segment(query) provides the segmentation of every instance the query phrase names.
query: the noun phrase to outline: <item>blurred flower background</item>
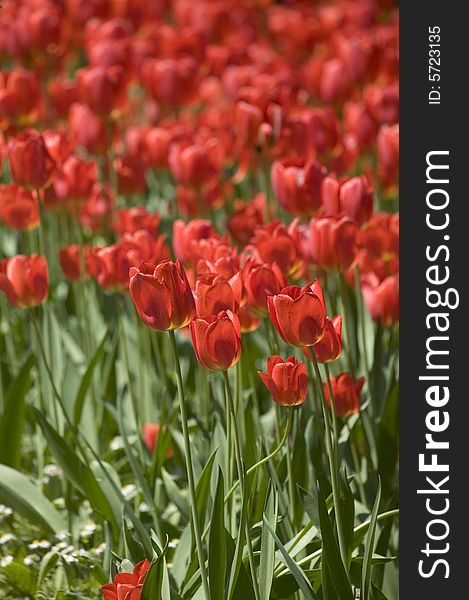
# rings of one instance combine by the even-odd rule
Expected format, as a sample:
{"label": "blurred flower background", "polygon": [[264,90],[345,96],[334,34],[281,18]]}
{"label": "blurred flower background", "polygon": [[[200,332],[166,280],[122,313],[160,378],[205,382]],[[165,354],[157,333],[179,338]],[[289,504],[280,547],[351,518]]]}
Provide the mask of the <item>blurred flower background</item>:
{"label": "blurred flower background", "polygon": [[9,599],[202,600],[390,600],[398,599],[399,170],[398,7],[388,0],[2,0],[0,12],[0,597]]}

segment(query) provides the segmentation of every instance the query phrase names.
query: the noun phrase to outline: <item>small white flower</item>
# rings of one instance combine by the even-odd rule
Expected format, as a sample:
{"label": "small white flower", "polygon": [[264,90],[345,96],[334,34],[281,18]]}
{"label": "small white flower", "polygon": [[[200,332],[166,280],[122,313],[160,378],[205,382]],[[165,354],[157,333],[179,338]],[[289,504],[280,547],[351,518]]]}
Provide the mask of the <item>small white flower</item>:
{"label": "small white flower", "polygon": [[100,545],[96,547],[91,550],[91,553],[97,556],[99,556],[103,554],[106,548],[106,544],[105,543],[101,543]]}
{"label": "small white flower", "polygon": [[39,540],[33,540],[27,547],[31,550],[42,549],[46,549],[50,548],[51,544],[47,540],[43,540],[37,541]]}
{"label": "small white flower", "polygon": [[123,440],[121,436],[116,436],[111,440],[110,444],[110,448],[112,451],[116,451],[122,449],[124,446]]}
{"label": "small white flower", "polygon": [[86,525],[80,530],[80,537],[84,538],[88,538],[92,536],[95,532],[97,528],[96,524],[92,523],[90,523]]}
{"label": "small white flower", "polygon": [[7,517],[11,516],[13,514],[13,510],[9,507],[3,504],[0,504],[0,520]]}
{"label": "small white flower", "polygon": [[64,541],[69,537],[71,536],[71,534],[70,532],[66,530],[62,530],[62,531],[57,532],[55,536],[58,540],[63,542]]}
{"label": "small white flower", "polygon": [[61,476],[63,472],[61,468],[57,465],[53,464],[48,464],[44,466],[44,473],[49,477],[56,477]]}
{"label": "small white flower", "polygon": [[147,503],[143,502],[140,503],[139,509],[141,513],[148,513],[150,512],[150,508]]}
{"label": "small white flower", "polygon": [[14,559],[13,556],[9,555],[6,556],[1,558],[0,561],[0,567],[4,568],[8,566],[12,563]]}
{"label": "small white flower", "polygon": [[23,561],[24,565],[29,566],[33,565],[34,563],[39,561],[41,557],[36,554],[31,554],[27,556],[23,559]]}
{"label": "small white flower", "polygon": [[13,540],[16,539],[14,535],[10,533],[7,533],[0,537],[0,546],[4,545]]}
{"label": "small white flower", "polygon": [[127,484],[129,485],[125,485],[122,489],[122,493],[126,499],[127,499],[131,497],[135,494],[136,490],[136,486],[133,484]]}
{"label": "small white flower", "polygon": [[179,541],[178,539],[174,539],[170,541],[168,545],[171,548],[176,548],[179,543]]}
{"label": "small white flower", "polygon": [[70,564],[77,563],[79,562],[78,558],[75,555],[71,554],[64,554],[63,557],[66,563]]}

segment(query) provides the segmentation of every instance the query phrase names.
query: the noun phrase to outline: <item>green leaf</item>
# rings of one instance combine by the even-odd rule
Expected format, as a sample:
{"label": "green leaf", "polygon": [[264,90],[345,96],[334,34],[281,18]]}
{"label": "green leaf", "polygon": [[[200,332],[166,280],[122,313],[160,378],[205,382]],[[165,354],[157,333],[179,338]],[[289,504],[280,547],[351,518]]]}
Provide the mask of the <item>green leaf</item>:
{"label": "green leaf", "polygon": [[55,532],[58,532],[66,529],[66,522],[50,502],[26,476],[19,472],[5,465],[0,465],[0,500],[22,515],[34,524],[41,523],[45,525]]}
{"label": "green leaf", "polygon": [[212,452],[200,476],[196,486],[196,498],[197,512],[199,520],[200,529],[203,530],[205,521],[205,516],[207,508],[208,500],[210,493],[210,484],[214,460],[218,450],[217,448]]}
{"label": "green leaf", "polygon": [[91,383],[95,369],[99,362],[101,357],[103,354],[108,337],[108,332],[106,332],[94,355],[91,359],[81,381],[74,404],[74,414],[73,423],[76,428],[80,422],[81,417],[86,397],[86,395]]}
{"label": "green leaf", "polygon": [[388,600],[388,599],[384,594],[377,586],[372,583],[371,590],[370,599],[373,600]]}
{"label": "green leaf", "polygon": [[223,599],[225,586],[226,560],[225,530],[224,499],[224,479],[220,466],[219,468],[217,483],[211,518],[210,529],[208,562],[209,582],[210,592],[211,598],[218,598]]}
{"label": "green leaf", "polygon": [[377,493],[371,515],[370,522],[366,539],[365,546],[362,569],[361,594],[361,600],[369,600],[370,596],[371,571],[377,521],[379,506],[381,498],[381,480],[379,480]]}
{"label": "green leaf", "polygon": [[163,583],[165,552],[164,550],[152,563],[145,577],[144,585],[143,585],[141,593],[141,600],[160,600]]}
{"label": "green leaf", "polygon": [[338,544],[334,535],[325,500],[320,488],[318,494],[318,501],[319,513],[322,537],[322,555],[321,560],[323,575],[323,591],[325,600],[331,599],[336,600],[352,600],[352,590],[348,575],[342,562]]}
{"label": "green leaf", "polygon": [[[261,538],[261,547],[259,573],[259,584],[260,600],[269,600],[272,584],[275,560],[275,541],[265,524],[263,523]],[[278,497],[273,487],[270,484],[264,508],[264,517],[275,532],[278,518]]]}
{"label": "green leaf", "polygon": [[303,571],[290,556],[268,521],[264,515],[263,522],[273,538],[283,558],[286,565],[292,574],[298,586],[303,593],[306,600],[317,600],[317,597]]}
{"label": "green leaf", "polygon": [[318,503],[317,486],[313,484],[311,493],[306,491],[299,485],[297,485],[298,492],[304,506],[305,510],[311,521],[314,526],[320,531],[320,524]]}
{"label": "green leaf", "polygon": [[70,448],[63,437],[57,433],[38,410],[33,408],[36,417],[46,439],[51,452],[69,480],[89,501],[92,507],[103,515],[113,526],[117,531],[117,525],[116,520],[107,496],[103,491],[90,467],[82,462],[75,451]]}
{"label": "green leaf", "polygon": [[23,432],[25,416],[25,397],[31,385],[30,372],[36,361],[34,355],[29,355],[25,361],[20,371],[15,379],[10,386],[5,398],[5,405],[0,424],[0,463],[7,465],[13,468],[18,468],[20,464],[21,452],[21,437]]}
{"label": "green leaf", "polygon": [[45,554],[41,561],[37,581],[37,586],[39,589],[47,576],[55,567],[61,555],[55,550],[51,550]]}

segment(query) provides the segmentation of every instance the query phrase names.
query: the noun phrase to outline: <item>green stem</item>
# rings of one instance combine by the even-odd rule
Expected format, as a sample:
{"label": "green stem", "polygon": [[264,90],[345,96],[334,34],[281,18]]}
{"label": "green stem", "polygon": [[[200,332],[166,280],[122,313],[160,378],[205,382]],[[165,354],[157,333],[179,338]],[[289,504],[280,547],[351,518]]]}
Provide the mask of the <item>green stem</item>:
{"label": "green stem", "polygon": [[173,330],[169,330],[169,334],[171,346],[176,372],[178,395],[181,415],[185,454],[191,504],[192,520],[201,577],[205,600],[210,600],[210,592],[209,588],[199,522],[196,500],[196,492],[192,460],[191,447],[189,435],[187,414],[182,375],[175,335]]}
{"label": "green stem", "polygon": [[[231,418],[235,450],[235,457],[238,474],[238,478],[243,499],[245,498],[245,476],[242,461],[240,445],[236,417],[229,379],[227,370],[223,370],[223,375],[225,386],[226,397],[229,413],[231,414]],[[247,544],[252,581],[256,600],[260,600],[260,594],[257,581],[256,570],[254,559],[251,534],[249,526],[249,522],[246,522],[245,532]]]}
{"label": "green stem", "polygon": [[[301,566],[311,563],[311,561],[315,560],[321,556],[322,552],[322,548],[321,548],[301,559],[297,561],[296,565]],[[389,511],[382,513],[377,516],[377,521],[381,521],[388,518],[392,518],[399,515],[399,509],[394,509]],[[361,533],[364,530],[368,529],[371,523],[371,520],[368,520],[354,528],[354,535]],[[289,569],[286,569],[282,571],[276,576],[280,577],[289,573]]]}
{"label": "green stem", "polygon": [[350,448],[355,471],[356,475],[356,480],[359,492],[361,502],[366,506],[366,495],[361,475],[361,470],[359,458],[352,435],[352,430],[347,419],[346,422],[346,426],[349,432]]}
{"label": "green stem", "polygon": [[347,552],[343,530],[342,518],[340,508],[339,476],[338,467],[334,459],[335,455],[329,416],[329,411],[322,383],[322,379],[320,373],[314,350],[313,348],[311,352],[313,366],[315,373],[322,403],[323,415],[326,433],[326,447],[329,461],[333,498],[334,503],[340,552],[342,561],[345,569],[347,570]]}

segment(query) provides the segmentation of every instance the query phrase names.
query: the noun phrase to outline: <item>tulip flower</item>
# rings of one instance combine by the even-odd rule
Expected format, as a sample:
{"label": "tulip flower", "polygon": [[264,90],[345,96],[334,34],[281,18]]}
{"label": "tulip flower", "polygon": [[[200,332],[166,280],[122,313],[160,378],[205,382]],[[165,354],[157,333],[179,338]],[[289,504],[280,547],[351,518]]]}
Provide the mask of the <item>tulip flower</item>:
{"label": "tulip flower", "polygon": [[308,384],[308,379],[306,371],[306,366],[304,362],[300,362],[293,356],[288,357],[284,362],[280,356],[276,355],[270,357],[267,362],[267,373],[258,371],[259,376],[264,384],[271,394],[273,399],[277,404],[285,406],[294,406],[303,403],[306,397]]}
{"label": "tulip flower", "polygon": [[87,264],[91,250],[89,246],[82,247],[77,244],[73,244],[65,248],[59,250],[59,259],[61,268],[66,278],[72,281],[78,281],[87,276]]}
{"label": "tulip flower", "polygon": [[246,304],[252,311],[259,315],[264,315],[268,313],[267,302],[268,297],[279,293],[282,289],[286,287],[287,280],[276,263],[271,265],[255,261],[255,259],[250,258],[246,263],[243,268],[242,274],[244,286],[246,293]]}
{"label": "tulip flower", "polygon": [[223,310],[216,315],[209,315],[194,319],[190,324],[190,330],[193,344],[196,356],[200,364],[205,368],[212,371],[229,369],[239,361],[241,354],[241,338],[239,318],[230,311]]}
{"label": "tulip flower", "polygon": [[42,304],[47,298],[48,292],[49,279],[47,262],[45,257],[34,254],[30,256],[18,255],[11,258],[0,261],[0,291],[3,291],[9,303],[14,307],[29,308]]}
{"label": "tulip flower", "polygon": [[113,229],[121,235],[125,233],[128,233],[132,234],[139,230],[146,230],[154,235],[157,231],[159,226],[160,220],[158,213],[149,213],[147,209],[143,206],[138,206],[121,209],[115,213]]}
{"label": "tulip flower", "polygon": [[272,185],[279,202],[284,209],[292,214],[302,216],[311,216],[321,207],[321,184],[327,173],[326,169],[322,165],[315,161],[310,161],[306,162],[302,160],[286,159],[273,162],[271,173]]}
{"label": "tulip flower", "polygon": [[37,198],[29,191],[14,184],[5,184],[0,186],[0,220],[7,226],[13,229],[20,230],[30,230],[36,228],[39,224],[40,218]]}
{"label": "tulip flower", "polygon": [[316,279],[312,284],[307,285],[302,288],[298,286],[290,286],[282,289],[280,293],[267,297],[267,304],[271,321],[284,341],[288,344],[297,347],[312,346],[322,340],[325,331],[326,319],[326,312],[323,294],[319,283]]}
{"label": "tulip flower", "polygon": [[115,575],[113,583],[104,585],[100,588],[104,600],[139,600],[141,596],[141,591],[143,587],[144,581],[151,564],[148,560],[144,560],[135,565],[132,573],[125,572],[121,572]]}
{"label": "tulip flower", "polygon": [[156,266],[143,262],[136,268],[131,268],[129,288],[131,296],[140,317],[147,326],[153,329],[161,331],[172,330],[187,326],[196,315],[194,298],[183,266],[178,260],[175,264],[169,259],[161,262]]}
{"label": "tulip flower", "polygon": [[51,179],[54,167],[54,162],[49,154],[43,138],[40,134],[34,131],[28,131],[16,137],[11,138],[8,143],[8,157],[13,180],[18,184],[31,189],[38,189],[47,185]]}
{"label": "tulip flower", "polygon": [[[320,341],[313,346],[312,351],[314,351],[316,359],[318,363],[325,363],[332,362],[338,359],[342,352],[342,315],[337,315],[332,320],[327,317],[323,337]],[[311,349],[306,346],[303,350],[304,355],[311,361]]]}
{"label": "tulip flower", "polygon": [[228,280],[215,273],[208,273],[199,277],[196,283],[195,294],[195,299],[198,316],[203,316],[209,314],[216,314],[223,310],[229,310],[232,312],[237,312],[241,303],[242,287],[242,281],[239,273]]}
{"label": "tulip flower", "polygon": [[[365,381],[364,376],[355,381],[352,375],[347,373],[343,373],[335,377],[331,376],[330,380],[334,402],[335,411],[338,416],[345,417],[360,411],[360,404],[359,395],[363,386]],[[327,402],[330,406],[331,402],[330,398],[329,387],[327,383],[323,383],[323,387]]]}
{"label": "tulip flower", "polygon": [[355,258],[357,249],[356,244],[357,238],[359,231],[357,224],[349,218],[345,217],[337,218],[332,217],[328,218],[312,219],[309,228],[309,242],[306,248],[310,257],[312,262],[325,269],[346,270],[353,262]]}
{"label": "tulip flower", "polygon": [[245,245],[250,241],[254,234],[256,227],[263,224],[263,216],[265,204],[265,198],[264,194],[258,194],[250,203],[239,202],[235,202],[235,207],[228,220],[227,227],[230,233],[236,242]]}
{"label": "tulip flower", "polygon": [[112,188],[108,185],[100,183],[95,183],[88,198],[82,207],[80,213],[80,221],[82,225],[96,232],[101,230],[108,225],[114,202],[114,197]]}
{"label": "tulip flower", "polygon": [[283,273],[297,276],[302,273],[303,267],[303,262],[296,243],[284,224],[279,221],[275,221],[263,226],[257,228],[252,243],[252,248],[253,254],[260,262],[272,264],[277,263]]}
{"label": "tulip flower", "polygon": [[361,176],[339,181],[333,177],[327,177],[323,180],[321,190],[321,196],[322,202],[326,216],[339,216],[346,215],[360,225],[369,221],[373,213],[373,191],[365,177]]}
{"label": "tulip flower", "polygon": [[369,275],[362,278],[362,287],[364,298],[371,316],[375,320],[379,319],[386,325],[399,322],[399,275],[396,274],[386,277],[381,283],[374,274],[370,273]]}
{"label": "tulip flower", "polygon": [[176,220],[173,225],[173,246],[176,257],[183,263],[195,265],[200,258],[204,258],[198,250],[201,241],[218,236],[214,230],[210,220],[195,219],[186,224],[180,220]]}
{"label": "tulip flower", "polygon": [[100,66],[82,68],[77,71],[76,76],[78,94],[82,102],[90,107],[93,112],[102,117],[109,117],[113,109],[118,107],[123,100],[124,92],[124,73],[121,66],[115,65],[108,68]]}

